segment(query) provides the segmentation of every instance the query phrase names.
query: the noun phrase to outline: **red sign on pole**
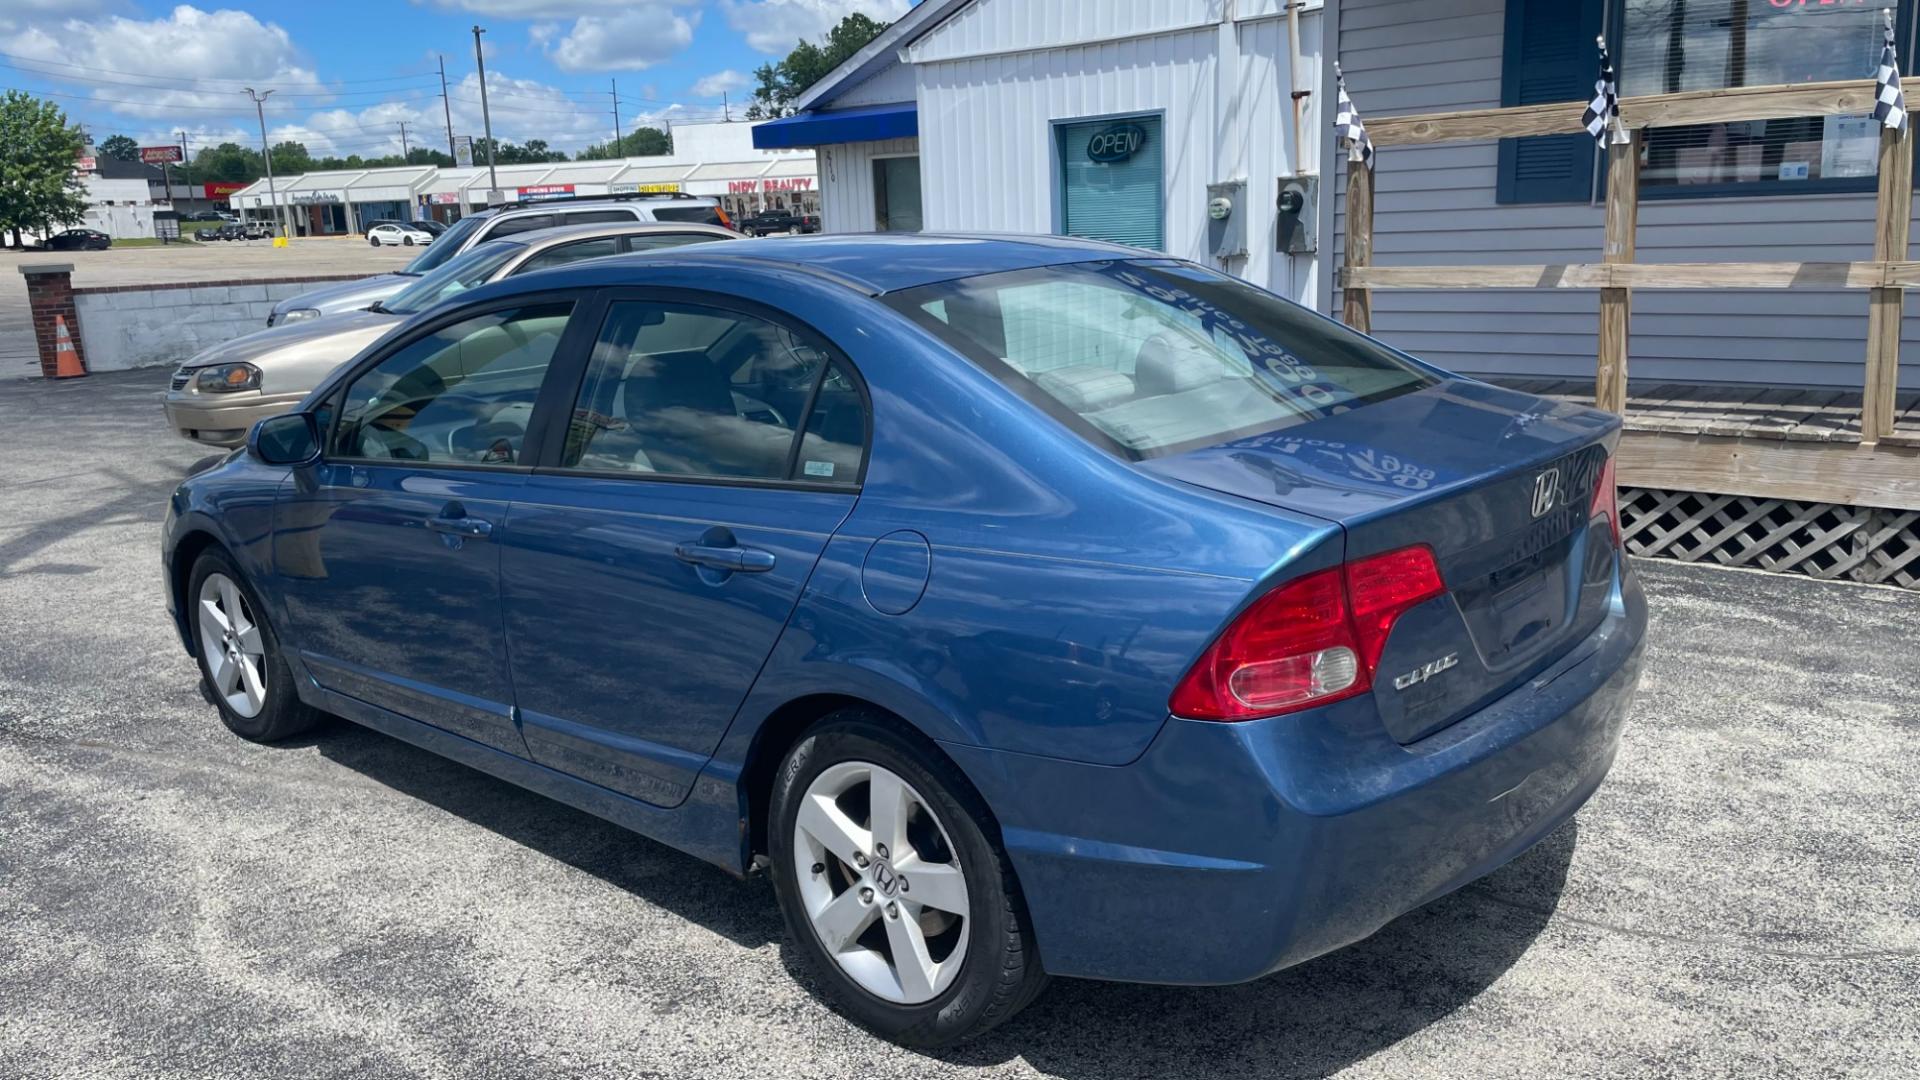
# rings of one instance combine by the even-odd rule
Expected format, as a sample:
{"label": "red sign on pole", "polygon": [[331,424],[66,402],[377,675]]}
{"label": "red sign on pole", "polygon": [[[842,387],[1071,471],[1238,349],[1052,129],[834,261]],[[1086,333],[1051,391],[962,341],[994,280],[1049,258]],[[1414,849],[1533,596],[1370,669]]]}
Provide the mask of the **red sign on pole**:
{"label": "red sign on pole", "polygon": [[178,163],[183,161],[184,155],[181,147],[177,145],[141,147],[139,151],[140,159],[143,163],[152,164],[159,164]]}
{"label": "red sign on pole", "polygon": [[249,185],[243,182],[209,182],[203,185],[206,198],[214,200],[225,199]]}

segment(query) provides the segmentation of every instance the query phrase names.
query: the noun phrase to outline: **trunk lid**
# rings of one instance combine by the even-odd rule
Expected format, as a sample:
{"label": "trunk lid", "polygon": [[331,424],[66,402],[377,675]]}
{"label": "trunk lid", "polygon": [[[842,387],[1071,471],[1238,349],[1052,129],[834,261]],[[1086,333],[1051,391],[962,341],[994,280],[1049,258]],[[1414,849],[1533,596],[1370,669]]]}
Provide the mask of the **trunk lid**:
{"label": "trunk lid", "polygon": [[1448,592],[1409,611],[1395,625],[1375,673],[1374,698],[1389,733],[1406,744],[1436,732],[1532,677],[1593,631],[1604,617],[1614,566],[1609,526],[1588,519],[1596,483],[1618,437],[1619,421],[1610,414],[1473,382],[1452,380],[1339,415],[1142,464],[1142,468],[1192,484],[1339,523],[1346,531],[1348,560],[1420,543],[1432,547]]}

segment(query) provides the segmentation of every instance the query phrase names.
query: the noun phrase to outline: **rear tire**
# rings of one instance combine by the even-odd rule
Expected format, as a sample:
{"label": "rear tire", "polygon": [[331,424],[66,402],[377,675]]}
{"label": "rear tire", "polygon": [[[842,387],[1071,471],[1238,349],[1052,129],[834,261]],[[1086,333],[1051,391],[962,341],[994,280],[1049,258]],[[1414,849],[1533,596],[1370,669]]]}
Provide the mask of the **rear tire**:
{"label": "rear tire", "polygon": [[381,242],[378,237],[373,236],[369,236],[368,239],[370,246],[377,247],[381,246]]}
{"label": "rear tire", "polygon": [[857,708],[833,713],[809,731],[788,754],[775,777],[768,834],[775,890],[794,944],[840,1012],[884,1037],[907,1046],[934,1048],[973,1038],[1009,1018],[1032,1001],[1046,985],[1019,885],[987,808],[957,769],[930,747],[896,733],[883,715]]}
{"label": "rear tire", "polygon": [[294,681],[260,599],[225,552],[211,547],[194,562],[186,595],[186,614],[196,642],[196,653],[206,694],[218,710],[223,723],[237,735],[255,742],[273,742],[308,731],[323,721],[325,716],[298,699]]}

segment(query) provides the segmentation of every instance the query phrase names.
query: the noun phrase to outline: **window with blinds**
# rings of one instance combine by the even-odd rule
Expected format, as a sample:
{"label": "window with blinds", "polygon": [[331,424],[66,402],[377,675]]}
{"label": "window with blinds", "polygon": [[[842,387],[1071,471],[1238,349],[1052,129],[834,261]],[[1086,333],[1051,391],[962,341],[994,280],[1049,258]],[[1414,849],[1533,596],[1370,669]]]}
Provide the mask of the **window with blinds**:
{"label": "window with blinds", "polygon": [[1164,161],[1161,117],[1149,116],[1057,125],[1056,132],[1060,185],[1060,231],[1064,234],[1125,244],[1152,250],[1164,250]]}
{"label": "window with blinds", "polygon": [[[1621,90],[1625,96],[1874,77],[1883,44],[1882,10],[1887,0],[1625,0],[1621,36]],[[1771,189],[1844,186],[1870,188],[1877,171],[1878,127],[1865,115],[1807,117],[1650,130],[1641,173],[1642,186],[1698,188],[1725,185],[1764,185]],[[1905,33],[1900,40],[1903,67],[1912,70]]]}

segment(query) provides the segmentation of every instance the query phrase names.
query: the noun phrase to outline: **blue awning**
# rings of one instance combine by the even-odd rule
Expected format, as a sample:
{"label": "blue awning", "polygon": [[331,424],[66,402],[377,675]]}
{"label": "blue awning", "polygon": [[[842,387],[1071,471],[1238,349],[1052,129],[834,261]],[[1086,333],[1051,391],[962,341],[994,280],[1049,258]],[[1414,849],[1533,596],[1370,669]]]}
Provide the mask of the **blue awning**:
{"label": "blue awning", "polygon": [[917,111],[915,103],[901,103],[817,112],[806,112],[758,124],[752,130],[754,147],[761,149],[787,149],[855,142],[876,141],[917,136]]}

